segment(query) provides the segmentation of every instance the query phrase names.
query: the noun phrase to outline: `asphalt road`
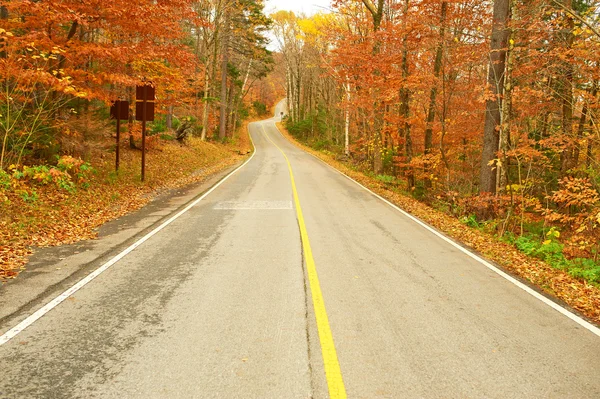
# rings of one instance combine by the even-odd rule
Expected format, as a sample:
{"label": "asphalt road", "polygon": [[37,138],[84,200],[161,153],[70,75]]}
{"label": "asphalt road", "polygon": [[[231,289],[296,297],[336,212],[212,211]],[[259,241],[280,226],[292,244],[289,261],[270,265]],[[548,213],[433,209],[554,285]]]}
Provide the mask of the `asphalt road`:
{"label": "asphalt road", "polygon": [[[312,398],[343,397],[342,389],[352,398],[600,398],[600,338],[502,277],[281,137],[272,120],[249,125],[257,154],[211,194],[0,348],[0,398]],[[310,268],[307,240],[310,244],[316,274]],[[329,334],[335,344],[333,351],[324,344]],[[314,303],[317,288],[324,302]],[[292,184],[287,159],[294,173]]]}

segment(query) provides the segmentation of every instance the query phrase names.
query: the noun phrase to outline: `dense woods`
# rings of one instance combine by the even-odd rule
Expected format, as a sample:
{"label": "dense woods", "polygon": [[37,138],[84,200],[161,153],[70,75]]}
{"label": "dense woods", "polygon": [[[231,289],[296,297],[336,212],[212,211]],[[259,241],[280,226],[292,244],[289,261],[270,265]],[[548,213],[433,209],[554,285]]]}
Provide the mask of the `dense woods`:
{"label": "dense woods", "polygon": [[[11,165],[19,166],[40,161],[51,161],[54,156],[65,152],[64,138],[76,136],[75,145],[85,144],[86,129],[75,129],[72,122],[78,119],[93,118],[93,113],[106,113],[107,105],[120,98],[135,104],[135,85],[151,81],[157,90],[160,121],[171,129],[175,119],[193,118],[195,128],[203,139],[215,136],[220,122],[219,139],[230,137],[235,127],[248,111],[248,104],[243,102],[256,80],[264,77],[271,67],[272,61],[264,34],[271,23],[264,14],[262,1],[236,0],[201,1],[184,0],[138,1],[29,1],[11,0],[2,2],[2,21],[0,27],[0,84],[2,88],[0,100],[0,138],[2,143],[0,169],[7,172]],[[130,146],[135,147],[139,128],[131,117],[129,122]],[[256,100],[273,101],[272,94],[263,92],[262,98],[255,94]]]}
{"label": "dense woods", "polygon": [[[264,13],[262,0],[224,0],[56,1],[0,0],[0,278],[22,263],[29,245],[58,244],[93,237],[95,228],[110,219],[142,206],[152,194],[152,190],[185,183],[237,161],[236,157],[248,152],[248,143],[237,137],[236,131],[248,117],[265,114],[280,95],[266,76],[273,67],[272,55],[267,49],[266,33],[271,23]],[[150,83],[156,88],[155,121],[148,124],[146,145],[148,176],[146,184],[140,184],[141,123],[136,120],[136,85]],[[109,120],[109,105],[116,100],[128,100],[130,105],[129,121],[122,121],[121,168],[115,173],[116,134],[115,121]]]}
{"label": "dense woods", "polygon": [[[315,147],[335,154],[395,190],[408,194],[464,221],[468,225],[488,231],[528,252],[589,281],[600,282],[600,143],[598,89],[600,85],[600,2],[593,0],[512,0],[480,1],[400,0],[334,0],[331,12],[305,16],[282,10],[266,17],[262,0],[154,0],[100,2],[3,0],[0,9],[0,202],[10,203],[9,191],[27,203],[35,202],[37,194],[22,184],[53,185],[67,193],[87,184],[94,163],[93,146],[101,149],[103,158],[114,155],[113,128],[108,121],[108,105],[117,98],[131,102],[131,112],[122,146],[138,152],[141,130],[134,117],[135,86],[148,81],[157,88],[157,118],[148,131],[158,141],[196,136],[198,140],[228,142],[247,115],[264,115],[279,97],[287,97],[289,113],[285,122],[291,133]],[[269,29],[279,50],[273,54],[267,49]]]}
{"label": "dense woods", "polygon": [[395,189],[401,190],[463,219],[466,224],[490,231],[525,251],[600,283],[600,269],[597,265],[600,237],[600,143],[598,90],[600,67],[599,2],[592,0],[531,0],[461,1],[417,0],[336,0],[331,13],[307,17],[281,11],[272,17],[284,59],[289,115],[287,126],[291,133],[321,149],[347,155],[349,161]]}

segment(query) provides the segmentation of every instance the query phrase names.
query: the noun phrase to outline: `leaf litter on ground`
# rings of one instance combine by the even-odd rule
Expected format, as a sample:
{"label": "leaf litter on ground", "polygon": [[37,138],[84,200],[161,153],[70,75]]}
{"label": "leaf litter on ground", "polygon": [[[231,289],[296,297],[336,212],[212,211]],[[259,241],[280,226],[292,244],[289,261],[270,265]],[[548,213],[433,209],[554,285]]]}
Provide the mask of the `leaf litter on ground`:
{"label": "leaf litter on ground", "polygon": [[114,154],[101,154],[91,163],[97,172],[91,175],[88,188],[79,187],[75,192],[70,193],[51,185],[31,187],[37,198],[33,201],[25,199],[16,191],[6,191],[4,201],[0,201],[0,280],[16,278],[25,265],[36,247],[58,246],[97,238],[99,227],[108,221],[116,219],[141,208],[162,192],[203,181],[212,175],[242,161],[251,151],[251,145],[247,134],[242,134],[232,143],[224,144],[201,141],[193,137],[184,145],[171,141],[157,141],[147,153],[147,182],[140,183],[140,151],[128,149],[123,142],[120,172],[118,176],[114,171]]}

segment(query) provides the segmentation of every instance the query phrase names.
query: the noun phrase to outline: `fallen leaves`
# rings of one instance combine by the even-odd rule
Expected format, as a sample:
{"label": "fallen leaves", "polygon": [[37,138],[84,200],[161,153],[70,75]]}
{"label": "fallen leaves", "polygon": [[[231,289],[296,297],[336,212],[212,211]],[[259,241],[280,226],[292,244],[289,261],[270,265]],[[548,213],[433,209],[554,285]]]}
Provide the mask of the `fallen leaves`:
{"label": "fallen leaves", "polygon": [[37,198],[34,202],[27,202],[15,192],[6,192],[7,200],[0,202],[0,280],[16,277],[32,253],[32,247],[45,247],[73,243],[97,238],[99,226],[109,221],[141,208],[161,192],[198,182],[219,171],[234,165],[245,157],[237,154],[248,154],[250,148],[249,139],[241,135],[236,144],[217,144],[193,139],[185,146],[172,142],[162,142],[148,154],[148,181],[142,185],[139,181],[140,152],[123,148],[120,174],[116,176],[112,169],[112,160],[108,161],[99,156],[92,164],[99,172],[91,177],[88,189],[79,188],[75,193],[67,193],[51,185],[36,188]]}

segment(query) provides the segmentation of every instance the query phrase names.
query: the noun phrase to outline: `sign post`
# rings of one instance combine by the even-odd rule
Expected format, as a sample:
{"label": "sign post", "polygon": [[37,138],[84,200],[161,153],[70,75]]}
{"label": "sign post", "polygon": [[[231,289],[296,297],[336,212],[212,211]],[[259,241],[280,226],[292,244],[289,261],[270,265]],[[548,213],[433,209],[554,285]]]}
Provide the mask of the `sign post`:
{"label": "sign post", "polygon": [[142,182],[145,181],[145,167],[146,161],[145,157],[146,153],[146,121],[154,121],[154,111],[155,89],[149,82],[144,85],[136,86],[136,120],[141,121],[142,123],[142,157],[141,178]]}
{"label": "sign post", "polygon": [[129,102],[125,101],[117,100],[111,106],[110,111],[110,115],[112,119],[116,119],[116,156],[115,169],[118,173],[119,168],[120,152],[120,124],[121,120],[129,120]]}

